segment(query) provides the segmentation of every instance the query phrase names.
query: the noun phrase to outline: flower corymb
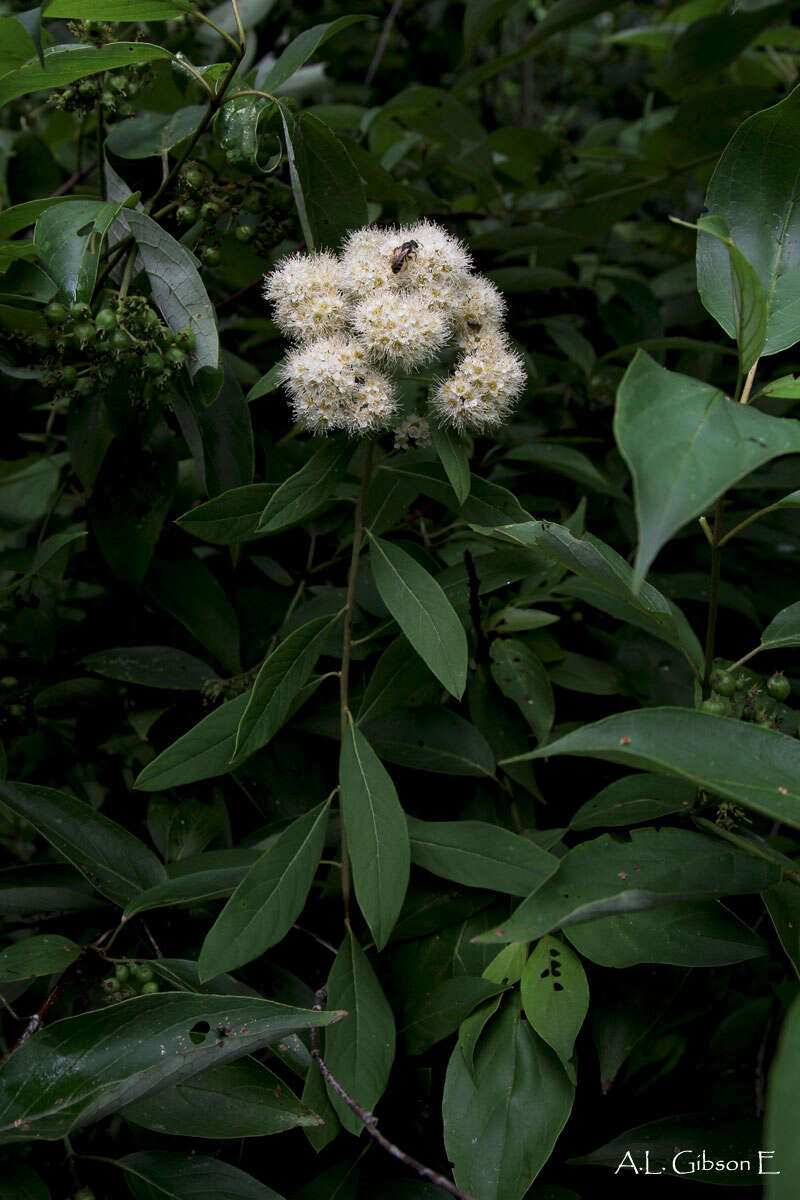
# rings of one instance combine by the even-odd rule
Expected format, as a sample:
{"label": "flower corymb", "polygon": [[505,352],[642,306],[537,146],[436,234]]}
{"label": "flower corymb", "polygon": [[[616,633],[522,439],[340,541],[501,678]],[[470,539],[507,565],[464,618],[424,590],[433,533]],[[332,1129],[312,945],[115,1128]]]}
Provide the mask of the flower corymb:
{"label": "flower corymb", "polygon": [[274,320],[293,345],[286,358],[282,375],[296,420],[317,435],[341,431],[362,437],[389,428],[400,414],[396,384],[424,368],[431,373],[423,381],[430,385],[428,411],[419,417],[466,432],[485,432],[503,423],[524,387],[525,373],[521,357],[512,349],[503,329],[505,306],[502,295],[489,280],[473,271],[469,252],[454,236],[430,221],[402,228],[363,227],[349,235],[338,257],[330,253],[294,254],[283,260],[265,279],[265,296],[272,303]]}

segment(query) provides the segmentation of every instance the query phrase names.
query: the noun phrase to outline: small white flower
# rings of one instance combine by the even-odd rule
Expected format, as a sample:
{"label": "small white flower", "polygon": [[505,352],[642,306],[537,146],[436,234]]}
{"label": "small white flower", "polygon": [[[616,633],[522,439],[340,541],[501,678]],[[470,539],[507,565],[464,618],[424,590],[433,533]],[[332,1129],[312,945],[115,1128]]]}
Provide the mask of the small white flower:
{"label": "small white flower", "polygon": [[394,286],[396,281],[391,269],[392,250],[396,242],[396,233],[375,227],[365,227],[348,235],[343,248],[341,259],[341,269],[342,287],[352,299],[358,299],[377,290]]}
{"label": "small white flower", "polygon": [[486,334],[476,347],[463,355],[452,374],[440,383],[431,397],[432,408],[441,422],[460,430],[486,431],[502,424],[525,385],[525,371],[521,357],[509,346],[501,334]]}
{"label": "small white flower", "polygon": [[327,433],[341,430],[360,435],[387,427],[395,411],[396,403],[390,382],[369,366],[364,350],[354,339],[336,335],[302,345],[291,351],[286,359],[283,372],[283,381],[290,395],[294,419],[314,433]]}
{"label": "small white flower", "polygon": [[502,295],[492,282],[483,276],[470,275],[465,277],[453,290],[452,307],[456,325],[456,336],[459,346],[463,349],[474,349],[484,334],[499,335],[505,313],[505,303]]}
{"label": "small white flower", "polygon": [[275,322],[287,337],[299,341],[329,336],[346,329],[347,301],[341,290],[341,265],[334,255],[327,253],[310,255],[294,254],[285,259],[266,277],[264,294],[272,303]]}
{"label": "small white flower", "polygon": [[421,366],[435,356],[448,340],[450,335],[450,325],[447,315],[441,308],[428,304],[423,294],[414,292],[378,292],[362,300],[353,311],[351,319],[352,327],[368,354],[380,362],[399,364],[409,369]]}
{"label": "small white flower", "polygon": [[413,446],[423,446],[431,443],[431,432],[429,422],[417,414],[412,414],[394,428],[394,449],[406,451]]}
{"label": "small white flower", "polygon": [[440,226],[425,219],[412,226],[398,231],[397,245],[413,244],[415,248],[396,277],[407,286],[424,288],[435,284],[448,285],[458,282],[472,267],[471,257],[465,246],[456,238]]}

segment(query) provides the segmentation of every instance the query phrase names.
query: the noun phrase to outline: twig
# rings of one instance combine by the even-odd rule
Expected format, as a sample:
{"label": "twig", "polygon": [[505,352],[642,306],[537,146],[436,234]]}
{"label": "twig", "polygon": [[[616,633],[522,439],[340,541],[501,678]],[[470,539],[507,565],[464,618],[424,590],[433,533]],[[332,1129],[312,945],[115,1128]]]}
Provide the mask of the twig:
{"label": "twig", "polygon": [[490,658],[489,643],[482,623],[480,601],[480,581],[478,577],[472,552],[467,548],[463,554],[468,580],[469,602],[470,617],[476,634],[477,644],[476,658],[478,662],[488,663]]}
{"label": "twig", "polygon": [[88,176],[100,162],[96,159],[86,166],[77,170],[66,180],[49,194],[50,198],[56,198],[66,194],[74,186]]}
{"label": "twig", "polygon": [[376,48],[366,74],[364,83],[368,88],[372,83],[386,49],[396,19],[402,4],[402,0],[393,0],[390,10],[386,18],[377,43]]}
{"label": "twig", "polygon": [[[323,1059],[320,1051],[318,1026],[310,1029],[311,1055],[325,1081],[355,1115],[362,1121],[368,1134],[389,1154],[424,1179],[461,1200],[474,1200],[474,1198],[440,1174],[409,1155],[385,1137],[379,1130],[377,1117],[354,1100],[334,1076]],[[317,991],[312,1011],[324,1012],[327,995],[326,988]]]}
{"label": "twig", "polygon": [[38,1010],[29,1020],[21,1034],[4,1057],[4,1062],[25,1042],[41,1028],[48,1013],[60,995],[69,979],[88,951],[90,945],[84,945],[75,959],[64,971]]}

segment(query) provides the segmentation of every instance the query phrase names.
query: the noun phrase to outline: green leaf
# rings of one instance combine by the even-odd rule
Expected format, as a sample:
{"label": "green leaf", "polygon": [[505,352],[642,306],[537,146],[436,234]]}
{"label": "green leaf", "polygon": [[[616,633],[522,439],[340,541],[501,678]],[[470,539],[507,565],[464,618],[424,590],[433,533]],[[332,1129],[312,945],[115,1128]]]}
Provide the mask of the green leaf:
{"label": "green leaf", "polygon": [[410,849],[406,819],[391,778],[370,744],[350,717],[342,741],[339,772],[343,824],[352,865],[354,887],[359,905],[379,950],[385,946],[402,907],[410,875]]}
{"label": "green leaf", "polygon": [[43,51],[43,66],[37,58],[33,58],[0,78],[0,106],[29,93],[50,88],[59,88],[83,78],[106,71],[124,68],[135,64],[173,57],[171,52],[161,47],[143,42],[126,42],[122,41],[99,47],[67,44],[54,46]]}
{"label": "green leaf", "polygon": [[[328,1004],[335,1007],[344,1006],[347,1015],[343,1021],[326,1031],[324,1058],[331,1072],[352,1098],[368,1111],[372,1111],[386,1088],[395,1054],[395,1024],[392,1011],[369,961],[349,928],[332,966],[327,983]],[[328,1096],[344,1128],[356,1135],[361,1134],[363,1123],[328,1085]]]}
{"label": "green leaf", "polygon": [[316,248],[335,248],[350,230],[367,224],[369,219],[366,197],[361,177],[342,142],[326,124],[306,112],[293,125],[291,137],[297,185],[302,192],[306,217]]}
{"label": "green leaf", "polygon": [[741,373],[746,375],[762,354],[766,340],[768,316],[768,301],[754,268],[731,239],[725,219],[714,215],[709,215],[700,218],[696,224],[674,220],[679,223],[716,238],[726,247],[730,263],[730,283],[732,298],[732,309],[735,323],[734,334],[739,350]]}
{"label": "green leaf", "polygon": [[215,313],[195,264],[194,256],[172,237],[155,221],[144,213],[127,209],[121,220],[133,234],[138,250],[133,271],[144,270],[148,277],[153,299],[171,330],[175,332],[189,328],[195,337],[194,347],[188,352],[186,363],[189,375],[201,399],[210,404],[218,394],[223,378]]}
{"label": "green leaf", "polygon": [[412,1056],[424,1053],[438,1042],[454,1033],[476,1007],[491,997],[497,996],[505,990],[503,985],[482,978],[465,975],[461,975],[431,986],[410,1013],[406,1010],[406,1020],[400,1032],[404,1036],[406,1052]]}
{"label": "green leaf", "polygon": [[235,1166],[205,1155],[176,1153],[160,1150],[146,1150],[127,1155],[117,1160],[116,1165],[126,1173],[126,1182],[136,1200],[213,1200],[281,1200],[278,1194]]}
{"label": "green leaf", "polygon": [[488,742],[479,729],[448,709],[421,706],[413,709],[401,709],[364,725],[364,732],[382,758],[399,765],[432,772],[461,776],[494,777],[495,759]]}
{"label": "green leaf", "polygon": [[302,912],[323,851],[330,803],[326,801],[291,823],[266,850],[240,883],[205,938],[199,958],[200,980],[204,981],[252,961],[284,938]]}
{"label": "green leaf", "polygon": [[790,1118],[792,1097],[795,1093],[798,1065],[800,1058],[800,1003],[796,998],[790,1006],[782,1025],[776,1053],[769,1072],[763,1146],[772,1152],[772,1157],[763,1161],[764,1169],[779,1172],[769,1177],[765,1190],[766,1200],[790,1200],[795,1189],[795,1181],[800,1175],[800,1146]]}
{"label": "green leaf", "polygon": [[224,774],[229,771],[239,723],[252,693],[248,690],[209,713],[202,720],[163,751],[142,770],[135,782],[135,787],[142,790],[158,790],[179,786]]}
{"label": "green leaf", "polygon": [[[800,259],[800,228],[795,159],[800,150],[800,90],[795,89],[783,101],[750,117],[739,127],[719,160],[706,195],[707,210],[725,220],[731,239],[755,270],[767,299],[768,315],[764,354],[774,354],[795,344],[797,339],[800,286],[797,263]],[[697,248],[697,278],[703,304],[730,336],[735,338],[737,322],[727,250],[716,238],[700,235]]]}
{"label": "green leaf", "polygon": [[800,645],[800,602],[796,602],[780,611],[764,630],[761,636],[761,645],[765,649],[772,649],[787,648]]}
{"label": "green leaf", "polygon": [[10,594],[26,582],[41,572],[44,567],[65,547],[85,538],[87,535],[85,530],[73,530],[49,536],[37,545],[29,561],[19,577],[12,584],[0,589],[0,596]]}
{"label": "green leaf", "polygon": [[256,679],[238,728],[231,764],[236,765],[270,740],[287,719],[296,696],[307,682],[331,634],[340,621],[341,613],[331,617],[318,617],[287,636],[267,658]]}
{"label": "green leaf", "polygon": [[38,217],[34,233],[34,242],[38,249],[41,265],[57,286],[61,297],[71,301],[87,302],[91,300],[97,274],[101,248],[105,234],[120,212],[131,201],[130,196],[126,201],[115,203],[87,200],[49,207]]}
{"label": "green leaf", "polygon": [[326,440],[305,465],[281,484],[270,497],[261,515],[256,531],[261,534],[277,533],[298,524],[321,508],[331,498],[353,452],[353,443],[346,438],[334,438]]}
{"label": "green leaf", "polygon": [[[709,1160],[727,1162],[749,1160],[752,1168],[738,1173],[722,1172],[715,1181],[727,1189],[733,1186],[760,1187],[764,1180],[758,1176],[758,1148],[770,1145],[762,1136],[759,1122],[752,1119],[737,1120],[731,1113],[707,1116],[691,1114],[652,1121],[628,1130],[594,1152],[571,1160],[578,1165],[603,1167],[606,1172],[617,1168],[628,1152],[643,1174],[648,1152],[652,1175],[662,1169],[665,1179],[679,1178],[672,1166],[676,1153],[684,1153],[677,1161],[677,1167],[684,1181],[693,1179],[711,1183],[710,1175],[689,1174],[692,1161],[704,1151]],[[772,1164],[777,1168],[776,1161],[764,1158],[764,1167],[768,1170]]]}
{"label": "green leaf", "polygon": [[43,913],[58,912],[63,914],[103,907],[104,902],[96,896],[87,882],[69,866],[65,865],[41,865],[10,868],[0,871],[0,909],[7,918]]}
{"label": "green leaf", "polygon": [[304,31],[292,40],[266,74],[258,80],[258,88],[265,92],[274,94],[325,42],[349,26],[367,19],[367,14],[343,16],[331,22],[316,25]]}
{"label": "green leaf", "polygon": [[607,786],[578,810],[570,822],[570,828],[577,830],[632,825],[674,813],[689,811],[695,801],[696,787],[690,782],[668,776],[648,773],[637,773],[620,779]]}
{"label": "green leaf", "polygon": [[508,457],[513,460],[533,463],[542,470],[555,472],[573,480],[582,487],[606,495],[621,495],[620,489],[604,476],[594,465],[588,457],[572,447],[542,442],[515,447],[510,450]]}
{"label": "green leaf", "polygon": [[539,1039],[521,1013],[519,999],[515,995],[506,1001],[479,1041],[475,1053],[473,1071],[469,1069],[460,1044],[455,1046],[447,1069],[443,1105],[445,1143],[458,1186],[480,1200],[521,1200],[549,1157],[559,1133],[569,1117],[573,1100],[573,1088],[553,1051]]}
{"label": "green leaf", "polygon": [[108,678],[152,688],[187,691],[201,691],[209,684],[219,680],[216,672],[199,659],[183,651],[167,646],[137,646],[116,648],[94,653],[81,660],[88,669]]}
{"label": "green leaf", "polygon": [[435,680],[420,658],[408,654],[408,644],[402,635],[392,641],[382,653],[369,677],[358,712],[358,724],[373,721],[403,707],[417,696],[429,691]]}
{"label": "green leaf", "polygon": [[33,935],[15,943],[0,952],[0,983],[18,980],[25,980],[62,971],[77,959],[81,951],[80,947],[69,939],[53,934]]}
{"label": "green leaf", "polygon": [[[73,1130],[84,1127],[150,1093],[184,1081],[212,1066],[217,1067],[256,1051],[292,1032],[341,1020],[342,1012],[319,1013],[252,997],[194,995],[186,993],[163,993],[138,997],[106,1008],[53,1022],[17,1048],[0,1071],[0,1139],[4,1142],[62,1138]],[[221,1024],[236,1030],[218,1045],[215,1031]],[[205,1032],[190,1033],[198,1024]]]}
{"label": "green leaf", "polygon": [[[728,399],[721,391],[690,377],[666,370],[640,350],[627,370],[619,389],[614,421],[615,438],[633,476],[639,539],[633,577],[634,588],[638,588],[661,547],[685,524],[708,508],[722,493],[758,467],[780,455],[800,451],[800,422],[774,417]],[[653,427],[659,428],[659,438],[653,439]]]}
{"label": "green leaf", "polygon": [[[158,1133],[195,1138],[230,1139],[271,1135],[301,1126],[317,1125],[321,1120],[296,1098],[285,1082],[255,1059],[248,1057],[203,1071],[184,1082],[172,1085],[137,1100],[121,1110],[125,1119]],[[218,1044],[232,1035],[220,1036],[215,1028],[209,1034]],[[221,1028],[233,1028],[229,1023]]]}
{"label": "green leaf", "polygon": [[526,644],[516,639],[495,639],[491,646],[491,671],[493,679],[504,695],[515,703],[541,744],[546,741],[552,727],[555,709],[551,685],[540,659]]}
{"label": "green leaf", "polygon": [[619,841],[608,833],[574,848],[562,859],[554,877],[526,899],[502,925],[479,937],[480,941],[512,942],[533,940],[555,930],[613,914],[635,912],[680,900],[700,900],[721,896],[759,892],[778,880],[781,872],[774,865],[700,833],[684,830],[664,828],[635,830],[628,841]]}
{"label": "green leaf", "polygon": [[509,895],[526,896],[547,881],[558,869],[558,860],[524,837],[484,821],[464,820],[448,822],[424,821],[408,818],[408,826],[411,843],[411,858],[414,863],[436,875],[470,887],[479,887]]}
{"label": "green leaf", "polygon": [[169,439],[160,440],[154,445],[135,445],[119,438],[107,450],[89,501],[90,526],[105,559],[115,576],[130,587],[139,590],[145,577],[172,501],[177,481],[174,447]]}
{"label": "green leaf", "polygon": [[193,535],[213,544],[229,545],[260,534],[258,530],[259,519],[266,503],[276,491],[275,485],[266,483],[256,483],[232,489],[189,510],[177,519],[177,524]]}
{"label": "green leaf", "polygon": [[228,671],[237,672],[240,668],[239,650],[240,636],[238,617],[223,588],[205,562],[189,550],[173,550],[168,554],[159,554],[151,565],[146,578],[146,589],[159,605],[179,621]]}
{"label": "green leaf", "polygon": [[569,927],[564,933],[582,957],[601,966],[621,969],[645,963],[657,963],[685,967],[720,967],[768,955],[768,945],[720,903],[712,902],[679,902],[644,911],[622,913]]}
{"label": "green leaf", "polygon": [[234,853],[244,855],[246,861],[238,865],[205,870],[200,869],[174,877],[141,893],[126,906],[123,916],[126,921],[138,913],[164,907],[190,907],[230,895],[244,879],[259,856],[257,851],[238,851]]}
{"label": "green leaf", "polygon": [[724,798],[795,827],[800,827],[800,747],[796,740],[770,729],[682,708],[663,707],[617,714],[574,731],[548,746],[524,756],[530,758],[568,754],[602,758],[628,766],[659,771],[681,778]]}
{"label": "green leaf", "polygon": [[0,801],[18,815],[29,821],[48,842],[75,866],[100,893],[122,907],[137,894],[163,881],[165,877],[164,868],[155,855],[134,836],[81,800],[52,789],[21,783],[14,784],[0,783]]}
{"label": "green leaf", "polygon": [[196,129],[205,114],[205,106],[191,105],[166,113],[142,112],[133,117],[115,124],[111,129],[106,140],[106,146],[116,155],[123,158],[135,160],[163,155],[190,136]]}
{"label": "green leaf", "polygon": [[193,4],[182,0],[122,0],[50,0],[46,7],[46,15],[48,19],[66,19],[119,22],[168,20],[193,11]]}
{"label": "green leaf", "polygon": [[413,647],[433,673],[451,694],[460,699],[465,689],[468,660],[467,641],[463,626],[438,583],[412,556],[394,544],[370,535],[372,572],[381,598]]}
{"label": "green leaf", "polygon": [[474,475],[471,476],[469,495],[462,506],[441,463],[428,461],[409,454],[390,458],[380,465],[379,470],[401,478],[422,493],[460,513],[464,520],[473,524],[491,528],[524,522],[530,520],[530,516],[511,492],[501,486]]}
{"label": "green leaf", "polygon": [[471,476],[469,464],[469,447],[465,439],[450,429],[434,427],[432,431],[433,445],[455,494],[459,504],[463,505],[469,496],[471,484]]}
{"label": "green leaf", "polygon": [[589,1008],[589,988],[580,959],[560,940],[551,936],[545,936],[539,940],[525,965],[521,980],[521,1001],[526,1017],[537,1034],[554,1049],[569,1074],[575,1041]]}
{"label": "green leaf", "polygon": [[579,581],[571,581],[570,594],[576,594],[602,610],[632,624],[681,651],[697,672],[702,667],[703,655],[698,641],[680,610],[646,581],[635,591],[632,568],[616,551],[588,533],[578,537],[566,527],[543,521],[530,521],[519,525],[508,525],[496,532],[496,536],[506,541],[532,548],[546,555],[581,577]]}
{"label": "green leaf", "polygon": [[284,375],[285,365],[283,361],[279,361],[251,387],[247,394],[248,403],[269,394],[281,385]]}
{"label": "green leaf", "polygon": [[3,1184],[4,1188],[4,1200],[51,1200],[51,1193],[38,1176],[25,1165],[7,1164],[4,1168]]}
{"label": "green leaf", "polygon": [[[36,47],[28,32],[22,24],[15,16],[3,15],[0,19],[0,76],[5,75],[20,67],[36,54]],[[5,232],[0,232],[0,236],[7,236]]]}

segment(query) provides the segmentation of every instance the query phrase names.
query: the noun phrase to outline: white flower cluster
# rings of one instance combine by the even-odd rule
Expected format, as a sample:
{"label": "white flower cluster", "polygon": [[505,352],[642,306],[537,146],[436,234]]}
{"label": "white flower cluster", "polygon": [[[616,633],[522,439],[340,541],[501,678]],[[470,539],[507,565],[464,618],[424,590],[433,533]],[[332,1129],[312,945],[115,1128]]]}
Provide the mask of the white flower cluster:
{"label": "white flower cluster", "polygon": [[317,434],[342,430],[361,436],[389,428],[398,409],[391,372],[413,372],[433,362],[448,345],[458,351],[452,374],[437,381],[428,401],[433,419],[461,430],[485,431],[502,423],[524,387],[525,375],[521,359],[510,346],[502,328],[505,306],[501,294],[488,279],[473,272],[470,256],[460,242],[436,224],[424,221],[402,229],[362,228],[349,236],[339,257],[329,253],[295,254],[283,260],[266,279],[265,295],[272,303],[275,323],[294,344],[285,361],[282,379],[289,393],[295,419]]}

